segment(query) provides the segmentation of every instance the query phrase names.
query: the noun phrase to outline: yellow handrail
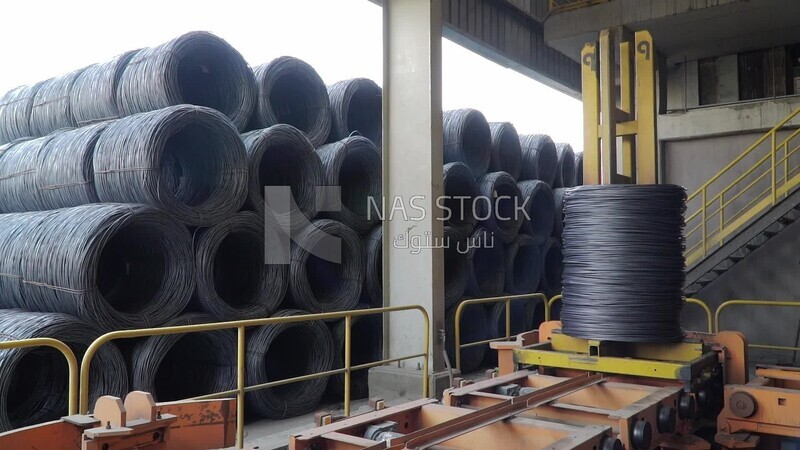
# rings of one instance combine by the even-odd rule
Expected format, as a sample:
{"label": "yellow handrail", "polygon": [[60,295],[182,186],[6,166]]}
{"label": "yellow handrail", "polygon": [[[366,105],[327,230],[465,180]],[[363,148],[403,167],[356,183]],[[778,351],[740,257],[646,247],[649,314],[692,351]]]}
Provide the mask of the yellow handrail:
{"label": "yellow handrail", "polygon": [[714,328],[713,327],[712,316],[712,312],[710,308],[706,303],[701,300],[693,298],[685,298],[685,302],[689,304],[694,304],[699,306],[704,309],[707,315],[707,319],[708,333],[713,333]]}
{"label": "yellow handrail", "polygon": [[77,414],[78,406],[78,368],[77,359],[71,349],[62,341],[51,338],[46,338],[35,338],[7,341],[0,342],[0,350],[38,347],[43,346],[53,348],[61,352],[68,364],[68,414],[71,415]]}
{"label": "yellow handrail", "polygon": [[[800,108],[792,112],[702,185],[686,199],[688,203],[699,198],[700,203],[697,210],[687,215],[687,240],[700,233],[696,243],[691,243],[686,251],[687,264],[691,264],[708,254],[713,247],[724,242],[725,238],[738,230],[764,210],[776,204],[780,196],[787,195],[795,186],[800,185],[800,177],[790,177],[799,167],[789,167],[789,158],[797,149],[789,150],[791,141],[800,135],[800,127],[779,143],[777,134],[800,114]],[[769,142],[770,149],[747,167],[734,169],[742,161],[762,146],[765,142]],[[715,193],[710,192],[710,187],[726,174],[737,175],[734,179]],[[743,206],[735,206],[739,209],[731,214],[726,213],[727,209],[734,207],[733,203],[746,193],[753,197]],[[754,193],[751,191],[768,176],[769,185],[765,190]],[[717,226],[708,227],[708,221],[719,215]],[[777,171],[781,164],[784,172],[782,177],[778,176]],[[688,224],[699,219],[699,224],[692,226]],[[732,197],[725,195],[736,189]],[[778,155],[779,149],[783,149],[783,155]],[[753,176],[757,177],[753,180],[748,179]],[[764,170],[760,175],[755,173]]]}
{"label": "yellow handrail", "polygon": [[[511,336],[511,310],[510,305],[513,300],[540,300],[546,304],[547,297],[540,293],[532,293],[530,294],[524,294],[482,298],[465,300],[459,304],[456,310],[454,321],[455,321],[454,333],[455,365],[457,369],[461,369],[461,349],[486,344],[497,341],[510,340]],[[498,303],[505,302],[506,330],[506,336],[502,337],[473,342],[461,345],[461,330],[460,323],[464,308],[471,305],[482,304]]]}
{"label": "yellow handrail", "polygon": [[[344,414],[349,417],[351,408],[350,395],[350,376],[352,371],[365,369],[399,361],[419,358],[423,358],[422,397],[429,397],[428,373],[430,353],[430,321],[427,311],[420,304],[348,311],[257,319],[201,324],[109,332],[99,337],[88,347],[81,364],[80,381],[80,413],[88,413],[89,392],[88,388],[91,362],[95,354],[101,346],[111,340],[232,329],[237,329],[237,389],[214,393],[194,398],[200,400],[227,396],[235,394],[237,399],[237,422],[236,437],[238,449],[243,449],[244,441],[244,405],[245,393],[292,383],[344,373]],[[245,332],[247,327],[336,319],[345,318],[345,348],[344,367],[323,372],[294,377],[251,386],[245,385],[245,359],[246,355]],[[352,317],[415,310],[422,314],[424,329],[424,352],[416,354],[351,366],[351,335]]]}
{"label": "yellow handrail", "polygon": [[[719,332],[721,328],[720,323],[721,313],[726,309],[732,306],[737,305],[775,307],[800,307],[800,302],[788,301],[769,301],[747,300],[730,300],[723,303],[716,309],[715,316],[715,332]],[[793,351],[800,351],[800,347],[795,347],[760,344],[749,344],[748,346],[752,348]]]}
{"label": "yellow handrail", "polygon": [[557,301],[562,299],[564,297],[560,294],[553,296],[552,298],[547,301],[545,308],[545,321],[550,321],[551,319],[551,309],[553,304]]}

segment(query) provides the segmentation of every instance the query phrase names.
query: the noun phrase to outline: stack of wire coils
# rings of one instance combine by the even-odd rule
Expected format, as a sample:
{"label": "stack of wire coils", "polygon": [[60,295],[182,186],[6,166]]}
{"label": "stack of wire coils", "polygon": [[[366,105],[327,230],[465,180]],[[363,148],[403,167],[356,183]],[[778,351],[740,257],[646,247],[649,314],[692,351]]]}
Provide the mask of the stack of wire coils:
{"label": "stack of wire coils", "polygon": [[684,187],[672,185],[597,185],[580,187],[566,191],[564,205],[563,251],[564,255],[562,329],[565,334],[579,338],[626,342],[676,342],[682,339],[680,316],[683,300],[682,288],[684,281],[683,235],[686,195]]}

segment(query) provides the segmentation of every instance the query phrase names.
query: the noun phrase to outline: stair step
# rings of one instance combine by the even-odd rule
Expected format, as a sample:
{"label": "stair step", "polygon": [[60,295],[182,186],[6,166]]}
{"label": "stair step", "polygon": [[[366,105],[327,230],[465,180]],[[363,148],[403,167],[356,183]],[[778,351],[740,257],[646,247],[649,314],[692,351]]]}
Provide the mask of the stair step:
{"label": "stair step", "polygon": [[766,230],[761,233],[761,235],[768,237],[766,238],[771,238],[778,234],[778,232],[776,231],[772,231]]}
{"label": "stair step", "polygon": [[762,244],[760,244],[747,243],[744,247],[751,251],[754,250],[758,249]]}
{"label": "stair step", "polygon": [[738,255],[731,255],[725,260],[727,261],[731,264],[734,264],[744,259],[744,256]]}
{"label": "stair step", "polygon": [[777,220],[778,222],[785,225],[789,225],[795,222],[796,219],[787,215],[785,216],[779,217]]}

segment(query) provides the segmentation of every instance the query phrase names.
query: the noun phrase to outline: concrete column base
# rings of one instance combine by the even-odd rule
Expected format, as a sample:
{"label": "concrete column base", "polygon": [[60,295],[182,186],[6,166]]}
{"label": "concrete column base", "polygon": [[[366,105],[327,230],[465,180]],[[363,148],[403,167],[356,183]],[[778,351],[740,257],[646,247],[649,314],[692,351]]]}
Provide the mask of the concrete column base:
{"label": "concrete column base", "polygon": [[[422,398],[422,381],[423,371],[389,366],[380,366],[369,369],[369,397],[380,397],[387,401],[402,399],[412,400]],[[429,384],[431,396],[437,398],[441,398],[443,391],[450,387],[450,372],[444,371],[429,375]],[[454,377],[459,376],[460,372],[454,368],[452,373]]]}

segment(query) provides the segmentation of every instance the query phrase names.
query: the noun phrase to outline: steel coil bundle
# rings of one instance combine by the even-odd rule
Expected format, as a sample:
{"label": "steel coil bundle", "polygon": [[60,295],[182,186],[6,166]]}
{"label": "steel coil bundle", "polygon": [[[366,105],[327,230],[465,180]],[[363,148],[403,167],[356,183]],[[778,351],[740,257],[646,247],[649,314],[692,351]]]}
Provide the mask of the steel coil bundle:
{"label": "steel coil bundle", "polygon": [[[154,336],[139,340],[132,348],[130,370],[131,390],[137,390],[151,393],[156,401],[161,402],[186,399],[234,389],[236,385],[236,336],[234,330],[216,330],[212,331]],[[204,314],[188,313],[166,322],[165,326],[179,326],[214,322],[212,317]]]}
{"label": "steel coil bundle", "polygon": [[552,186],[556,178],[558,159],[555,145],[550,137],[544,134],[538,134],[534,135],[521,135],[520,140],[522,151],[522,166],[520,180],[540,180],[551,186]]}
{"label": "steel coil bundle", "polygon": [[208,226],[225,219],[240,209],[247,195],[247,158],[245,148],[236,130],[227,118],[218,111],[201,106],[179,105],[119,119],[108,126],[96,143],[94,159],[95,185],[99,199],[104,202],[141,203],[152,205],[165,210],[188,225]]}
{"label": "steel coil bundle", "polygon": [[481,226],[492,232],[503,243],[510,243],[517,235],[525,215],[516,208],[523,205],[522,194],[513,177],[504,172],[493,172],[485,175],[478,180],[480,196],[476,206]]}
{"label": "steel coil bundle", "polygon": [[34,97],[29,119],[30,129],[33,136],[44,136],[58,129],[75,127],[78,125],[74,118],[71,108],[70,92],[76,79],[80,76],[84,69],[80,69],[64,75],[47,80],[41,83]]}
{"label": "steel coil bundle", "polygon": [[264,220],[253,212],[241,212],[209,228],[199,229],[195,234],[196,300],[204,311],[221,321],[250,319],[267,317],[276,310],[283,299],[288,285],[288,266],[283,264],[267,264],[265,258],[266,238],[270,238],[269,250],[273,251],[280,247],[274,243],[280,238],[279,231],[265,228]]}
{"label": "steel coil bundle", "polygon": [[364,278],[364,252],[360,237],[357,233],[342,223],[327,219],[321,219],[313,222],[299,233],[293,240],[291,251],[291,260],[289,282],[292,303],[296,306],[312,313],[318,313],[353,309],[359,300]]}
{"label": "steel coil bundle", "polygon": [[550,237],[541,247],[542,263],[542,273],[540,283],[540,290],[550,297],[560,293],[562,289],[562,276],[564,269],[564,260],[561,243],[558,239]]}
{"label": "steel coil bundle", "polygon": [[[308,374],[323,372],[333,369],[334,350],[333,339],[329,330],[321,321],[267,325],[256,328],[247,338],[247,376],[248,384],[260,384]],[[260,414],[271,419],[280,419],[302,415],[315,409],[325,391],[328,379],[323,377],[255,391],[247,394],[246,398],[247,404]],[[308,314],[308,312],[297,310],[281,310],[272,317],[281,317]]]}
{"label": "steel coil bundle", "polygon": [[316,150],[322,162],[326,186],[339,186],[341,206],[330,199],[325,216],[338,221],[360,233],[366,232],[380,220],[380,210],[376,210],[375,206],[380,207],[382,188],[382,164],[380,152],[369,139],[359,136],[353,136],[320,147]]}
{"label": "steel coil bundle", "polygon": [[357,78],[340,81],[328,86],[328,93],[330,100],[332,121],[328,142],[339,141],[353,134],[354,132],[369,139],[378,149],[382,149],[382,90],[374,81],[364,78]]}
{"label": "steel coil bundle", "polygon": [[375,307],[379,307],[383,306],[383,297],[382,250],[383,230],[382,225],[378,225],[363,237],[363,241],[365,253],[365,282],[362,291],[362,299],[366,300],[369,305]]}
{"label": "steel coil bundle", "polygon": [[7,213],[44,210],[37,181],[41,150],[53,138],[50,136],[41,138],[28,140],[17,140],[0,147],[0,213]]}
{"label": "steel coil bundle", "polygon": [[[469,305],[464,308],[461,316],[460,327],[460,345],[488,339],[489,325],[485,305]],[[488,347],[484,344],[461,349],[461,363],[460,367],[461,373],[467,373],[477,370],[483,360]],[[445,346],[449,361],[452,366],[456,365],[455,350],[455,316],[459,304],[455,304],[446,310],[445,325]]]}
{"label": "steel coil bundle", "polygon": [[564,198],[567,188],[556,188],[552,190],[553,194],[555,209],[553,231],[553,236],[560,238],[562,235],[563,230]]}
{"label": "steel coil bundle", "polygon": [[[57,350],[47,347],[0,350],[0,432],[57,419],[68,414],[68,368],[64,356]],[[94,326],[68,315],[55,313],[35,313],[13,309],[0,310],[0,341],[6,341],[45,337],[60,340],[72,349],[79,361],[86,349],[99,335]],[[100,347],[94,358],[90,370],[89,400],[91,404],[102,395],[124,396],[128,391],[127,372],[123,356],[113,343],[108,343]]]}
{"label": "steel coil bundle", "polygon": [[575,154],[570,144],[566,143],[557,143],[555,145],[557,156],[556,176],[553,185],[554,188],[567,188],[574,187],[576,175]]}
{"label": "steel coil bundle", "polygon": [[101,330],[158,326],[176,315],[186,306],[194,287],[194,278],[190,237],[186,228],[165,213],[145,205],[111,204],[94,204],[49,211],[0,215],[0,240],[5,256],[0,263],[0,307],[46,312],[61,312],[78,316]]}
{"label": "steel coil bundle", "polygon": [[513,124],[506,122],[493,122],[489,123],[491,134],[491,154],[490,163],[488,169],[489,172],[497,172],[502,171],[507,173],[513,177],[515,181],[518,180],[521,172],[522,151],[519,136]]}
{"label": "steel coil bundle", "polygon": [[443,250],[443,256],[444,260],[443,265],[444,272],[445,308],[449,307],[457,302],[463,297],[470,279],[470,270],[471,261],[469,258],[468,238],[461,237],[456,230],[448,226],[444,226],[444,239],[447,244]]}
{"label": "steel coil bundle", "polygon": [[442,206],[447,210],[443,212],[444,224],[449,227],[461,237],[467,237],[478,223],[473,210],[473,203],[480,194],[477,183],[471,170],[467,165],[459,162],[453,162],[443,165],[443,197]]}
{"label": "steel coil bundle", "polygon": [[575,178],[576,180],[575,185],[578,186],[583,185],[583,153],[576,153],[575,156]]}
{"label": "steel coil bundle", "polygon": [[[381,360],[383,353],[383,335],[382,314],[356,316],[352,318],[351,337],[351,367]],[[330,328],[333,340],[333,369],[344,368],[345,336],[345,320],[339,320]],[[360,399],[369,397],[368,376],[368,368],[351,372],[351,382],[350,391],[351,399]],[[342,398],[344,394],[344,374],[338,374],[330,376],[327,391],[337,398]],[[367,309],[369,305],[360,305],[355,309]]]}
{"label": "steel coil bundle", "polygon": [[[306,226],[308,222],[316,216],[318,204],[317,190],[323,183],[324,177],[322,163],[312,144],[302,132],[290,125],[278,124],[265,129],[255,130],[241,135],[247,152],[248,162],[248,180],[247,185],[248,205],[262,217],[268,212],[268,216],[276,221],[285,230],[296,230]],[[275,198],[265,198],[265,186],[276,186]],[[279,190],[287,186],[292,198],[286,199],[284,193]]]}
{"label": "steel coil bundle", "polygon": [[250,124],[250,128],[265,128],[281,123],[290,125],[302,131],[312,144],[316,147],[326,142],[331,128],[331,107],[327,89],[323,81],[313,67],[298,58],[283,56],[253,69],[258,93],[258,97]]}
{"label": "steel coil bundle", "polygon": [[518,182],[518,186],[521,192],[526,214],[522,221],[520,228],[520,233],[530,235],[536,243],[544,243],[552,233],[554,225],[555,211],[554,196],[550,187],[542,181],[538,180],[527,180]]}
{"label": "steel coil bundle", "polygon": [[521,234],[516,237],[510,244],[505,247],[505,287],[504,292],[512,294],[524,294],[535,292],[540,283],[542,270],[542,256],[538,245],[533,238],[527,235]]}
{"label": "steel coil bundle", "polygon": [[461,162],[467,165],[472,171],[475,178],[479,178],[487,172],[491,159],[491,132],[487,121],[481,112],[473,109],[446,110],[443,114],[443,159],[445,163],[456,162]]}
{"label": "steel coil bundle", "polygon": [[69,101],[72,115],[77,126],[83,126],[98,122],[116,119],[120,117],[120,113],[117,103],[117,89],[119,81],[126,66],[139,50],[138,49],[123,53],[106,62],[92,65],[85,68],[75,80],[69,92]]}
{"label": "steel coil bundle", "polygon": [[672,185],[594,185],[568,190],[565,196],[564,269],[563,307],[561,317],[565,334],[582,338],[629,342],[677,342],[683,338],[679,317],[683,306],[682,290],[684,282],[683,234],[686,193],[683,187]]}
{"label": "steel coil bundle", "polygon": [[240,53],[222,39],[210,33],[197,31],[187,33],[158,46],[141,50],[129,61],[118,82],[117,91],[118,108],[123,116],[146,112],[181,104],[190,104],[213,108],[229,118],[238,130],[243,130],[251,116],[256,100],[256,87],[253,73]]}
{"label": "steel coil bundle", "polygon": [[503,246],[499,238],[495,237],[494,233],[482,227],[477,227],[468,240],[469,251],[467,255],[469,266],[469,275],[466,292],[469,296],[488,297],[502,294],[505,283],[505,256]]}
{"label": "steel coil bundle", "polygon": [[31,86],[20,86],[5,93],[0,99],[0,144],[4,144],[20,138],[33,137],[29,121],[34,100],[36,93],[41,85],[41,82]]}

